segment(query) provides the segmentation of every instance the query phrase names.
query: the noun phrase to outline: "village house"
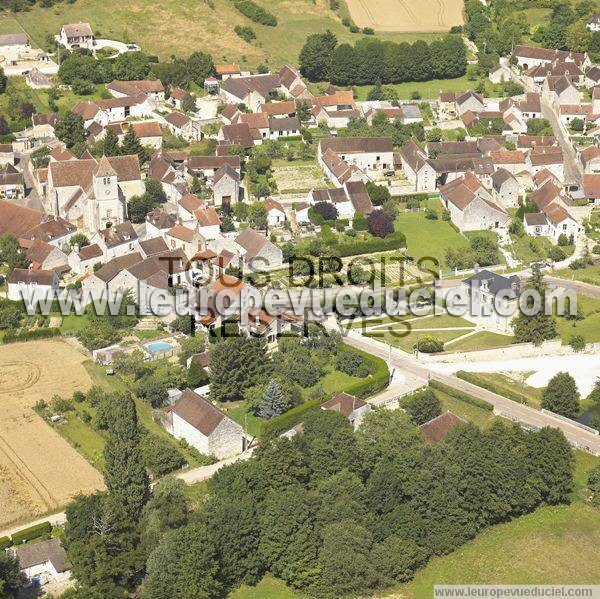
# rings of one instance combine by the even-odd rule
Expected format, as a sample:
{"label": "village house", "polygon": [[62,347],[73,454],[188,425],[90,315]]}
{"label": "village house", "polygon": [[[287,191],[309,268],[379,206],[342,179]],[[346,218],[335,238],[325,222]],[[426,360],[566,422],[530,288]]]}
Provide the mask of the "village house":
{"label": "village house", "polygon": [[103,139],[107,130],[113,130],[121,144],[129,129],[133,130],[141,145],[153,149],[161,149],[163,141],[162,130],[158,121],[137,121],[133,122],[123,121],[124,122],[111,123],[101,130],[99,135],[95,136],[95,141]]}
{"label": "village house", "polygon": [[17,170],[13,165],[7,162],[0,170],[0,198],[5,198],[13,200],[24,197],[25,189],[24,179],[22,173]]}
{"label": "village house", "polygon": [[39,223],[24,234],[20,236],[20,239],[26,239],[32,241],[41,241],[54,246],[66,252],[70,247],[70,239],[78,231],[76,227],[64,219],[55,217],[50,215],[43,215]]}
{"label": "village house", "polygon": [[30,583],[44,577],[54,582],[63,582],[69,579],[71,575],[71,567],[67,555],[58,538],[51,539],[35,542],[31,542],[12,548],[11,551],[18,560],[20,569]]}
{"label": "village house", "polygon": [[235,238],[235,243],[238,247],[238,253],[242,257],[245,270],[251,272],[265,270],[274,270],[283,266],[283,257],[282,250],[263,235],[249,227],[240,232]]}
{"label": "village house", "polygon": [[160,181],[167,198],[171,202],[176,202],[188,191],[184,165],[175,160],[172,152],[167,152],[162,148],[154,153],[150,162],[148,169],[148,177]]}
{"label": "village house", "polygon": [[332,94],[314,98],[311,113],[316,124],[323,122],[331,129],[335,130],[339,128],[347,127],[350,120],[351,119],[360,117],[360,111],[357,105],[354,101],[352,91],[337,91]]}
{"label": "village house", "polygon": [[591,63],[587,53],[580,53],[542,48],[523,45],[516,45],[513,50],[513,55],[519,67],[526,70],[533,66],[543,65],[556,62],[573,62],[579,67],[584,70],[591,66]]}
{"label": "village house", "polygon": [[198,233],[207,241],[220,237],[220,227],[222,223],[220,218],[214,206],[204,206],[194,211],[194,216],[196,220]]}
{"label": "village house", "polygon": [[10,33],[6,34],[0,35],[0,55],[4,57],[5,63],[15,62],[19,60],[23,54],[28,53],[31,49],[31,47],[28,36],[24,33]]}
{"label": "village house", "polygon": [[138,235],[130,221],[125,221],[97,231],[90,240],[91,245],[96,244],[101,249],[103,256],[103,261],[106,262],[116,257],[120,257],[133,252],[140,252]]}
{"label": "village house", "polygon": [[221,459],[238,454],[246,449],[246,440],[242,427],[235,422],[208,400],[189,389],[185,389],[174,403],[161,410],[162,420],[167,431],[178,439],[183,439],[202,454]]}
{"label": "village house", "polygon": [[515,175],[525,169],[525,156],[523,152],[516,150],[501,150],[499,151],[491,152],[490,156],[492,163],[496,169],[502,169],[506,170],[512,174]]}
{"label": "village house", "polygon": [[239,174],[241,171],[241,161],[239,156],[189,156],[186,163],[187,173],[192,177],[196,177],[201,178],[207,181],[212,182],[218,169],[227,164]]}
{"label": "village house", "polygon": [[186,223],[194,222],[195,220],[194,212],[203,206],[203,202],[196,196],[190,193],[186,193],[177,201],[177,217],[182,223]]}
{"label": "village house", "polygon": [[585,80],[584,84],[586,88],[591,89],[600,83],[600,66],[595,65],[586,71],[585,76]]}
{"label": "village house", "polygon": [[450,212],[451,221],[461,232],[477,230],[496,229],[509,226],[511,216],[498,204],[494,202],[490,193],[473,173],[467,172],[463,177],[454,180],[440,188],[440,197],[445,206]]}
{"label": "village house", "polygon": [[447,411],[442,414],[420,425],[419,429],[424,438],[427,443],[436,443],[442,441],[452,429],[465,423],[465,421],[449,411]]}
{"label": "village house", "polygon": [[146,226],[146,238],[163,237],[167,231],[173,227],[176,223],[175,218],[171,215],[167,213],[163,207],[157,207],[146,215],[145,228]]}
{"label": "village house", "polygon": [[564,157],[560,146],[552,146],[546,147],[538,146],[531,151],[527,159],[528,170],[533,177],[542,170],[546,170],[550,172],[560,181],[564,181]]}
{"label": "village house", "polygon": [[313,189],[308,195],[308,202],[312,205],[322,202],[330,203],[334,205],[338,213],[338,217],[342,219],[346,218],[350,219],[354,218],[355,213],[358,212],[366,216],[370,214],[374,209],[365,185],[363,181],[357,181],[353,182],[346,182],[341,188],[329,189]]}
{"label": "village house", "polygon": [[570,125],[573,120],[578,119],[583,121],[585,126],[588,119],[592,117],[592,104],[576,104],[574,105],[561,105],[559,108],[560,119],[566,126]]}
{"label": "village house", "polygon": [[587,21],[586,26],[589,30],[593,32],[600,31],[600,13],[596,13]]}
{"label": "village house", "polygon": [[469,298],[469,307],[468,318],[484,329],[502,333],[512,333],[512,321],[518,312],[517,306],[520,289],[520,280],[518,276],[514,275],[507,277],[486,269],[481,269],[472,276],[462,281],[462,287],[466,288],[466,292]]}
{"label": "village house", "polygon": [[371,406],[366,402],[352,395],[345,393],[339,393],[331,399],[321,404],[321,409],[336,411],[347,417],[354,429],[358,429],[364,418],[371,410]]}
{"label": "village house", "polygon": [[225,80],[231,77],[237,77],[241,76],[241,71],[239,65],[235,64],[216,64],[215,67],[215,71],[217,78],[221,80]]}
{"label": "village house", "polygon": [[89,23],[83,23],[82,22],[75,24],[67,24],[62,26],[59,36],[57,36],[57,41],[69,50],[73,50],[81,48],[92,50],[94,43],[93,31]]}
{"label": "village house", "polygon": [[557,107],[564,105],[575,105],[580,103],[581,95],[575,86],[564,76],[549,76],[545,81],[542,87],[542,95],[551,103]]}
{"label": "village house", "polygon": [[39,240],[32,241],[28,240],[20,240],[21,247],[26,247],[26,256],[30,263],[30,268],[34,270],[42,270],[60,272],[68,271],[68,260],[67,256],[62,250],[57,247]]}
{"label": "village house", "polygon": [[262,138],[256,130],[254,136],[252,131],[247,123],[234,123],[234,124],[222,126],[218,133],[217,138],[221,145],[230,146],[238,146],[246,150],[250,149],[255,145],[262,143]]}
{"label": "village house", "polygon": [[329,150],[333,151],[341,159],[367,173],[378,173],[394,169],[393,142],[390,137],[333,137],[320,139],[318,150],[318,159],[322,166],[322,156]]}
{"label": "village house", "polygon": [[403,145],[399,153],[400,161],[402,169],[407,179],[414,187],[414,191],[419,192],[433,192],[436,188],[436,172],[424,151],[410,138]]}
{"label": "village house", "polygon": [[283,66],[278,73],[280,84],[283,91],[286,96],[295,100],[311,100],[313,97],[302,78],[299,71],[295,67]]}
{"label": "village house", "polygon": [[81,101],[76,104],[72,111],[81,116],[84,122],[84,126],[87,130],[95,123],[103,127],[110,123],[119,122],[123,121],[131,117],[140,118],[144,118],[153,117],[154,103],[147,95],[138,95],[134,96],[126,96],[115,98],[95,100]]}
{"label": "village house", "polygon": [[169,249],[163,237],[155,237],[153,238],[147,238],[143,241],[139,242],[140,251],[144,259],[158,254],[164,253],[168,253]]}
{"label": "village house", "polygon": [[175,136],[180,137],[188,141],[196,141],[202,139],[202,133],[200,125],[182,112],[173,111],[164,117],[168,128]]}
{"label": "village house", "polygon": [[510,70],[508,66],[501,64],[499,64],[489,71],[488,77],[492,83],[497,84],[509,81],[512,79]]}
{"label": "village house", "polygon": [[269,119],[274,118],[290,118],[296,116],[296,102],[293,100],[284,100],[286,101],[272,102],[268,102],[262,105],[260,109]]}
{"label": "village house", "polygon": [[492,193],[495,200],[504,208],[517,208],[520,196],[519,183],[513,174],[504,168],[500,168],[491,175],[492,185]]}
{"label": "village house", "polygon": [[331,181],[335,186],[340,187],[350,181],[368,181],[369,178],[365,172],[355,165],[351,165],[345,160],[344,160],[329,147],[324,153],[320,161],[323,171],[325,179]]}
{"label": "village house", "polygon": [[32,68],[25,76],[25,80],[28,86],[34,89],[51,89],[54,85],[53,81],[47,75],[43,73],[37,68]]}
{"label": "village house", "polygon": [[578,155],[580,161],[583,167],[584,174],[589,174],[600,173],[600,148],[596,146],[589,146],[579,150]]}
{"label": "village house", "polygon": [[15,162],[15,156],[12,143],[0,143],[0,165],[4,165],[9,164],[14,166]]}
{"label": "village house", "polygon": [[258,112],[261,106],[274,96],[279,91],[284,92],[279,76],[267,74],[260,74],[251,76],[237,77],[230,77],[220,83],[219,93],[224,102],[235,105],[242,104],[253,112]]}
{"label": "village house", "polygon": [[165,101],[165,92],[163,84],[160,80],[140,80],[126,81],[114,80],[106,85],[108,91],[116,98],[120,98],[129,96],[144,95],[148,96],[154,101],[156,106]]}
{"label": "village house", "polygon": [[277,139],[289,137],[298,136],[301,134],[301,125],[299,119],[296,117],[286,117],[284,118],[273,118],[269,119],[269,139]]}
{"label": "village house", "polygon": [[270,197],[267,197],[264,202],[264,204],[267,214],[267,223],[269,227],[274,227],[282,225],[286,220],[286,215],[284,210],[281,204]]}
{"label": "village house", "polygon": [[55,139],[55,127],[59,116],[55,113],[39,114],[32,114],[32,121],[33,127],[32,134],[35,139]]}
{"label": "village house", "polygon": [[104,258],[104,253],[101,247],[97,244],[92,244],[81,247],[79,250],[75,249],[68,255],[68,264],[74,274],[80,275],[92,272],[95,265],[103,262]]}
{"label": "village house", "polygon": [[34,304],[41,300],[48,300],[56,298],[59,290],[59,276],[52,270],[14,268],[7,280],[7,298],[12,301],[19,301],[24,300],[30,304]]}
{"label": "village house", "polygon": [[595,173],[593,174],[585,174],[583,187],[584,193],[584,197],[587,198],[590,204],[600,204],[600,174]]}
{"label": "village house", "polygon": [[196,229],[189,228],[179,224],[177,224],[166,232],[164,237],[167,244],[170,249],[181,249],[190,260],[200,249],[204,249],[205,240]]}
{"label": "village house", "polygon": [[456,114],[461,115],[469,110],[474,113],[481,112],[485,110],[484,98],[482,94],[475,93],[469,90],[455,98],[455,110]]}
{"label": "village house", "polygon": [[231,206],[239,201],[241,189],[240,184],[240,173],[227,163],[219,167],[213,176],[213,187],[212,191],[213,197],[213,201],[216,206],[221,206],[226,205]]}
{"label": "village house", "polygon": [[262,112],[257,113],[243,113],[234,121],[234,125],[243,124],[248,126],[255,145],[259,145],[263,139],[267,139],[269,136],[269,120],[267,115]]}

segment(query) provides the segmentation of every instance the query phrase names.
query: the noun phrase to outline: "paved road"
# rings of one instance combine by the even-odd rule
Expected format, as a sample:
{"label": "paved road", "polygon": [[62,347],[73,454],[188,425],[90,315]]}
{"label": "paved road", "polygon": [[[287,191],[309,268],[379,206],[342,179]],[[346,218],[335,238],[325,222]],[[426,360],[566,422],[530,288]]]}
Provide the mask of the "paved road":
{"label": "paved road", "polygon": [[586,283],[574,280],[571,280],[545,275],[543,280],[546,282],[552,283],[565,288],[574,290],[578,293],[595,298],[600,299],[600,287]]}
{"label": "paved road", "polygon": [[565,133],[564,129],[559,120],[556,110],[546,101],[542,97],[541,104],[543,117],[549,120],[552,126],[553,131],[562,149],[564,158],[564,181],[567,186],[576,185],[581,188],[583,184],[583,173],[581,165],[577,159],[574,147],[567,135]]}
{"label": "paved road", "polygon": [[[596,455],[600,455],[600,437],[577,426],[548,414],[544,414],[528,406],[520,404],[460,379],[454,376],[437,372],[428,365],[419,363],[404,352],[392,349],[391,354],[391,362],[393,366],[425,379],[433,379],[491,403],[496,411],[509,418],[536,428],[548,426],[558,428],[564,433],[567,439],[578,447]],[[350,332],[345,339],[346,343],[387,360],[390,358],[390,350],[388,346],[371,338],[366,338],[355,332]]]}

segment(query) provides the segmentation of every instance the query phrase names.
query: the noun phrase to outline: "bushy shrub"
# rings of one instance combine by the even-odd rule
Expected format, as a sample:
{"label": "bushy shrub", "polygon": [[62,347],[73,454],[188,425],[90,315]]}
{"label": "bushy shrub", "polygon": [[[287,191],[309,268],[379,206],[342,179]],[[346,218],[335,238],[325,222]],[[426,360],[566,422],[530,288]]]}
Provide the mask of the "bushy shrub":
{"label": "bushy shrub", "polygon": [[439,339],[433,336],[425,336],[419,340],[415,345],[415,347],[419,352],[428,353],[435,353],[443,351],[443,342]]}
{"label": "bushy shrub", "polygon": [[564,250],[557,246],[554,246],[549,249],[548,253],[548,257],[555,262],[559,262],[565,259],[566,257]]}
{"label": "bushy shrub", "polygon": [[581,351],[585,349],[585,339],[580,335],[574,335],[570,337],[569,344],[571,348],[575,351]]}
{"label": "bushy shrub", "polygon": [[34,539],[45,537],[49,537],[52,531],[52,525],[47,521],[40,523],[21,530],[11,535],[11,540],[14,545],[18,545]]}
{"label": "bushy shrub", "polygon": [[342,350],[337,353],[335,360],[335,368],[340,371],[352,376],[363,378],[369,375],[369,369],[364,359],[360,355],[348,350]]}
{"label": "bushy shrub", "polygon": [[256,38],[255,31],[251,27],[247,26],[242,26],[236,25],[234,31],[240,38],[249,43]]}
{"label": "bushy shrub", "polygon": [[276,26],[278,22],[276,16],[266,10],[251,0],[235,0],[234,3],[235,8],[245,16],[255,22],[268,26]]}

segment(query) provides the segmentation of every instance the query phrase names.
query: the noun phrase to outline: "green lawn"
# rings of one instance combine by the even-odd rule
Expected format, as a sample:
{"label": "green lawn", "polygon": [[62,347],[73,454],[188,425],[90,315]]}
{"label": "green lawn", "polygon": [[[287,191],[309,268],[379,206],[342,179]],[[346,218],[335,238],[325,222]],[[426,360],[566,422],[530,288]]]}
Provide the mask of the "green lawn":
{"label": "green lawn", "polygon": [[[409,212],[400,214],[395,221],[396,229],[405,234],[407,241],[407,254],[416,260],[425,257],[431,257],[437,260],[445,266],[445,253],[448,248],[458,249],[468,247],[468,240],[455,230],[449,222],[441,220],[427,220],[424,212]],[[441,213],[441,204],[436,201],[438,208]],[[431,263],[426,261],[425,266],[431,267]]]}
{"label": "green lawn", "polygon": [[69,314],[62,317],[62,321],[60,327],[61,334],[68,336],[73,336],[79,332],[83,328],[87,322],[86,318],[82,316],[78,316],[77,314]]}
{"label": "green lawn", "polygon": [[447,349],[448,351],[463,350],[468,350],[483,349],[489,347],[493,347],[510,345],[512,342],[512,337],[491,332],[482,331],[451,344]]}
{"label": "green lawn", "polygon": [[104,462],[103,453],[105,442],[103,437],[80,419],[81,410],[77,410],[76,413],[70,412],[65,415],[66,422],[55,427],[58,432],[64,437],[95,467],[102,471]]}
{"label": "green lawn", "polygon": [[471,422],[481,428],[487,428],[492,422],[498,418],[492,412],[479,407],[451,396],[435,388],[435,393],[440,399],[442,406],[442,411],[450,411],[467,422]]}
{"label": "green lawn", "polygon": [[[440,92],[463,92],[470,89],[474,90],[477,85],[479,80],[475,81],[470,81],[467,75],[461,77],[452,79],[442,79],[423,82],[409,82],[391,85],[396,91],[400,99],[411,99],[413,92],[419,92],[421,98],[426,99],[437,98]],[[353,87],[357,100],[362,101],[366,100],[368,93],[373,86],[367,85]]]}
{"label": "green lawn", "polygon": [[264,420],[251,413],[246,409],[245,404],[237,407],[228,408],[225,410],[230,417],[239,424],[246,429],[247,426],[247,432],[254,437],[260,436],[264,422]]}
{"label": "green lawn", "polygon": [[284,582],[275,578],[268,573],[256,586],[252,587],[247,585],[243,585],[228,595],[228,599],[304,599],[306,595],[288,588]]}
{"label": "green lawn", "polygon": [[570,320],[564,317],[557,317],[557,327],[558,333],[564,344],[568,344],[572,336],[577,335],[582,336],[587,343],[592,343],[600,341],[600,300],[586,296],[578,295],[577,308],[578,314],[585,316],[582,320]]}
{"label": "green lawn", "polygon": [[588,265],[583,269],[573,270],[569,268],[553,272],[552,276],[568,280],[575,280],[594,285],[600,286],[600,264],[596,265]]}
{"label": "green lawn", "polygon": [[408,323],[412,329],[438,328],[465,327],[474,328],[474,324],[463,318],[447,314],[442,314],[440,315],[434,315],[412,321]]}
{"label": "green lawn", "polygon": [[[405,335],[402,330],[392,331],[383,329],[380,331],[367,332],[366,336],[374,338],[381,342],[386,343],[410,353],[414,352],[414,348],[418,340],[422,339],[426,336],[431,336],[435,337],[444,343],[463,335],[468,331],[459,330],[445,331],[447,330],[433,331],[411,332]],[[452,344],[449,348],[451,350]]]}

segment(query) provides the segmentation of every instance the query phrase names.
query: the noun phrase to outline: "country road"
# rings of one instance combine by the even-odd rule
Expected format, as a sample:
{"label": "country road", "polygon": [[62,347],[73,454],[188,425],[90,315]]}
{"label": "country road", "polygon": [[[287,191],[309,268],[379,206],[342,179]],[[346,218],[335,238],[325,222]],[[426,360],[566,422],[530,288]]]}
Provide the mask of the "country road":
{"label": "country road", "polygon": [[497,412],[508,418],[536,428],[548,426],[560,429],[568,440],[578,447],[596,455],[600,455],[600,435],[596,435],[584,429],[555,417],[549,414],[545,414],[531,407],[517,403],[505,397],[496,394],[460,379],[455,376],[437,372],[431,365],[419,363],[416,359],[399,350],[391,349],[386,344],[371,338],[363,337],[354,331],[350,331],[343,341],[357,348],[387,360],[391,360],[391,365],[427,380],[433,379],[486,401],[492,404]]}

